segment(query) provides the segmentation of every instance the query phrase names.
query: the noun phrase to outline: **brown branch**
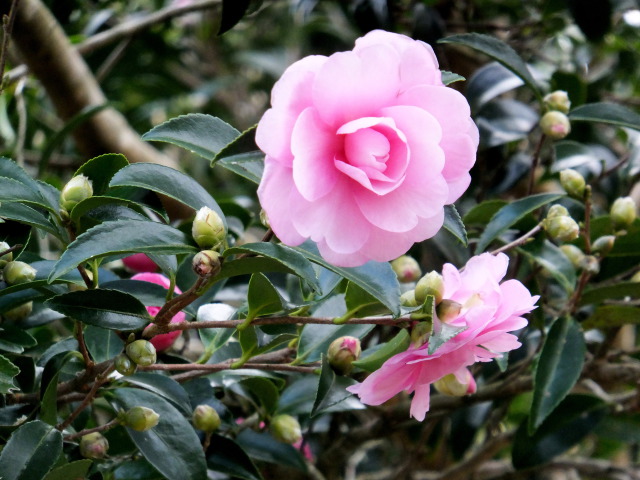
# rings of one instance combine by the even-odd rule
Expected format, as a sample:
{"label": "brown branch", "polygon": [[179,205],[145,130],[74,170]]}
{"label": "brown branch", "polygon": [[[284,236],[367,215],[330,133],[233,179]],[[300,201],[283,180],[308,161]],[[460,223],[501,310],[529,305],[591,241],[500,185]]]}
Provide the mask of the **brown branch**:
{"label": "brown branch", "polygon": [[83,430],[73,434],[67,435],[63,438],[68,441],[74,440],[88,434],[98,432],[102,432],[112,428],[120,424],[120,421],[116,418],[107,423],[100,426],[88,429]]}
{"label": "brown branch", "polygon": [[0,257],[1,257],[9,253],[11,253],[18,250],[22,248],[24,246],[21,244],[17,244],[3,251],[0,251]]}
{"label": "brown branch", "polygon": [[[185,364],[156,364],[144,367],[138,367],[142,371],[188,371],[209,373],[232,369],[232,361],[225,361],[225,362],[214,364],[199,364],[195,363]],[[309,367],[297,366],[286,364],[278,364],[264,363],[248,362],[242,365],[242,369],[252,369],[270,371],[281,371],[303,373],[313,373],[319,366]]]}

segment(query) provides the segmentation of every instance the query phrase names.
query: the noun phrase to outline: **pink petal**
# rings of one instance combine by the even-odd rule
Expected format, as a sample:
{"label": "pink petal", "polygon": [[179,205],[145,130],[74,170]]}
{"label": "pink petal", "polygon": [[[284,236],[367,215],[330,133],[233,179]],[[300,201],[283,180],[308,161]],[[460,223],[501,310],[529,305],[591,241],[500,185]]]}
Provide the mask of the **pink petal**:
{"label": "pink petal", "polygon": [[416,386],[410,409],[410,416],[419,421],[423,421],[430,406],[430,384],[421,384]]}

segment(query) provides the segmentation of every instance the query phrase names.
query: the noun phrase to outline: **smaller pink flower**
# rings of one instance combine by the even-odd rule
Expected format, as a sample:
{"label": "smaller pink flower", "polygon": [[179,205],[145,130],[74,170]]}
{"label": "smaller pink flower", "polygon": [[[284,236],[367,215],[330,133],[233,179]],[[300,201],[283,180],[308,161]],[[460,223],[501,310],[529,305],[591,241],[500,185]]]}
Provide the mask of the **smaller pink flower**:
{"label": "smaller pink flower", "polygon": [[[153,344],[157,351],[163,351],[169,348],[181,334],[181,331],[175,331],[164,334],[157,335],[149,340]],[[170,280],[165,276],[158,273],[139,273],[130,278],[131,280],[144,281],[159,285],[168,290],[170,286]],[[185,321],[185,315],[183,312],[179,312],[172,318],[170,323],[179,323]],[[153,317],[157,315],[161,308],[160,306],[147,306],[146,308],[149,314]],[[178,287],[175,287],[174,292],[178,294],[182,293]]]}
{"label": "smaller pink flower", "polygon": [[123,257],[122,261],[126,267],[130,270],[134,272],[140,273],[145,272],[155,272],[158,270],[158,266],[145,254],[141,253],[137,253],[124,258]]}
{"label": "smaller pink flower", "polygon": [[447,320],[447,325],[466,328],[446,342],[432,354],[428,353],[428,342],[418,347],[412,346],[405,352],[393,356],[360,384],[351,386],[347,390],[358,395],[364,404],[380,405],[401,391],[414,392],[409,414],[421,422],[429,408],[431,384],[450,374],[454,375],[459,382],[470,385],[466,393],[475,392],[475,382],[467,368],[474,363],[489,361],[521,345],[516,336],[510,333],[527,325],[527,321],[520,316],[534,309],[539,296],[532,296],[526,287],[517,280],[501,281],[506,274],[509,258],[504,254],[493,255],[486,253],[470,259],[461,271],[446,263],[443,268],[444,298],[457,302],[462,306],[457,316]]}

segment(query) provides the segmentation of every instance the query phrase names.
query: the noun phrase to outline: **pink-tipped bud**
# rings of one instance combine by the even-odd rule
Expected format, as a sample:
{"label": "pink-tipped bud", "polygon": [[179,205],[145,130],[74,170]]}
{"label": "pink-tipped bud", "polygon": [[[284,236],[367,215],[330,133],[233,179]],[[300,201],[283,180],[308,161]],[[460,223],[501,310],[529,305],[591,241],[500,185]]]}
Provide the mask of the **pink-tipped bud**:
{"label": "pink-tipped bud", "polygon": [[556,110],[565,114],[569,112],[571,104],[567,92],[561,90],[557,90],[546,95],[543,99],[545,106],[550,110]]}
{"label": "pink-tipped bud", "polygon": [[21,305],[3,313],[2,316],[7,320],[13,322],[19,322],[27,318],[31,313],[33,309],[33,302],[28,302]]}
{"label": "pink-tipped bud", "polygon": [[407,255],[404,255],[391,262],[391,266],[395,273],[400,283],[408,283],[417,281],[420,277],[422,272],[418,263],[415,259]]}
{"label": "pink-tipped bud", "polygon": [[571,169],[565,169],[560,172],[560,182],[564,190],[571,196],[578,199],[583,199],[586,185],[586,181],[582,174],[575,170]]}
{"label": "pink-tipped bud", "polygon": [[207,433],[211,433],[217,430],[221,424],[221,420],[216,410],[210,406],[202,404],[204,405],[198,405],[194,410],[192,420],[194,427]]}
{"label": "pink-tipped bud", "polygon": [[38,271],[23,261],[11,261],[6,263],[3,270],[3,275],[4,281],[11,285],[15,285],[30,282],[34,280]]}
{"label": "pink-tipped bud", "polygon": [[224,224],[220,216],[214,211],[208,207],[202,207],[197,213],[192,225],[192,235],[196,243],[203,249],[218,250],[223,247],[226,241],[226,232]]}
{"label": "pink-tipped bud", "polygon": [[107,439],[99,432],[94,432],[86,435],[82,436],[79,445],[80,453],[84,458],[93,459],[102,459],[106,457],[109,446]]}
{"label": "pink-tipped bud", "polygon": [[146,366],[153,365],[157,359],[156,349],[152,343],[146,340],[140,339],[127,344],[125,348],[126,355],[136,364],[142,366]]}
{"label": "pink-tipped bud", "polygon": [[153,410],[149,408],[140,406],[137,406],[132,408],[122,415],[121,416],[120,420],[123,425],[137,431],[141,432],[146,431],[156,426],[159,421],[159,415]]}
{"label": "pink-tipped bud", "polygon": [[571,262],[575,268],[581,268],[582,262],[585,256],[584,252],[578,247],[574,245],[568,244],[560,246],[561,251],[564,253]]}
{"label": "pink-tipped bud", "polygon": [[301,427],[297,419],[289,415],[283,414],[272,417],[270,425],[270,431],[274,438],[278,441],[289,444],[294,444],[302,439]]}
{"label": "pink-tipped bud", "polygon": [[627,228],[635,221],[637,214],[637,209],[635,201],[630,197],[621,197],[616,199],[612,205],[610,213],[612,224],[617,228]]}
{"label": "pink-tipped bud", "polygon": [[565,138],[570,133],[571,129],[570,121],[564,113],[557,111],[549,111],[542,116],[539,124],[544,134],[555,140],[559,140]]}
{"label": "pink-tipped bud", "polygon": [[127,355],[123,353],[117,356],[114,361],[115,370],[122,375],[127,376],[134,374],[137,368],[137,364],[130,359]]}
{"label": "pink-tipped bud", "polygon": [[208,278],[217,275],[221,269],[221,265],[220,254],[213,250],[203,250],[195,255],[192,262],[192,268],[197,275],[204,278]]}
{"label": "pink-tipped bud", "polygon": [[93,195],[92,181],[89,178],[83,175],[77,175],[70,180],[63,188],[60,197],[60,204],[62,209],[66,212],[70,212],[77,204]]}
{"label": "pink-tipped bud", "polygon": [[349,336],[345,336],[335,339],[330,345],[327,352],[327,358],[332,368],[339,374],[344,375],[348,374],[352,371],[353,367],[352,363],[360,358],[361,350],[361,346],[359,338]]}
{"label": "pink-tipped bud", "polygon": [[435,303],[437,304],[441,302],[443,298],[444,288],[444,284],[442,275],[434,271],[431,271],[423,276],[416,284],[415,293],[415,298],[418,304],[422,304],[426,299],[427,295],[431,295],[435,297]]}
{"label": "pink-tipped bud", "polygon": [[470,394],[475,393],[476,389],[476,383],[473,377],[469,371],[465,369],[465,377],[464,381],[460,381],[454,374],[449,374],[443,377],[434,383],[434,386],[439,393],[450,396],[464,396]]}
{"label": "pink-tipped bud", "polygon": [[[0,269],[4,268],[5,265],[9,262],[13,260],[13,252],[10,252],[3,255],[0,255]],[[3,254],[1,253],[10,249],[10,245],[8,243],[4,242],[0,242],[0,254]]]}
{"label": "pink-tipped bud", "polygon": [[455,319],[459,316],[463,306],[459,303],[448,299],[444,299],[436,308],[436,313],[441,322],[447,323]]}

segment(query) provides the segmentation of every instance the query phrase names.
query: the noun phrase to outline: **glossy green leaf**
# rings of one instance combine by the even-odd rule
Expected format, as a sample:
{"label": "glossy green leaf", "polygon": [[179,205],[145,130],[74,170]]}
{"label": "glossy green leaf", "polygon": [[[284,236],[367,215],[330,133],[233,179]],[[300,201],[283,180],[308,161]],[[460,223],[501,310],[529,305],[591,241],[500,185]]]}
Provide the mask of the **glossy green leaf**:
{"label": "glossy green leaf", "polygon": [[635,300],[640,299],[640,282],[621,282],[614,284],[601,287],[591,288],[583,293],[580,300],[580,304],[583,305],[595,303],[600,303],[607,300],[623,300],[627,298]]}
{"label": "glossy green leaf", "polygon": [[257,152],[259,149],[255,141],[255,137],[257,125],[254,125],[243,131],[241,134],[219,151],[212,161],[212,166],[218,161],[224,158],[244,154]]}
{"label": "glossy green leaf", "polygon": [[210,446],[206,453],[207,461],[207,467],[211,470],[222,473],[234,478],[239,478],[245,480],[262,480],[262,476],[245,451],[235,442],[229,438],[218,435],[213,435],[211,439]]}
{"label": "glossy green leaf", "polygon": [[604,102],[594,103],[582,105],[572,110],[568,115],[571,121],[580,121],[604,123],[621,127],[625,127],[640,130],[640,115],[622,105]]}
{"label": "glossy green leaf", "polygon": [[348,282],[345,294],[345,301],[350,317],[356,318],[360,318],[373,315],[384,314],[388,314],[389,310],[374,297],[356,284]]}
{"label": "glossy green leaf", "polygon": [[369,325],[347,324],[339,326],[329,325],[308,324],[303,327],[300,337],[297,352],[297,363],[319,361],[322,354],[325,354],[331,342],[337,338],[344,336],[353,336],[361,339],[373,329],[373,325]]}
{"label": "glossy green leaf", "polygon": [[598,328],[605,329],[619,327],[628,324],[640,324],[640,308],[628,305],[604,305],[596,308],[592,315],[587,318],[583,323],[583,327],[586,329]]}
{"label": "glossy green leaf", "polygon": [[519,248],[518,251],[522,253],[533,262],[541,266],[569,293],[573,292],[577,281],[575,270],[570,261],[557,245],[542,237]]}
{"label": "glossy green leaf", "polygon": [[[128,280],[114,280],[100,284],[102,288],[116,290],[127,293],[137,298],[140,302],[146,306],[162,306],[166,302],[168,290],[160,285],[145,281],[126,279]],[[183,309],[188,314],[194,318],[196,315],[196,310],[191,304]]]}
{"label": "glossy green leaf", "polygon": [[539,99],[541,99],[541,92],[536,82],[525,63],[515,50],[505,43],[497,38],[488,35],[476,33],[466,33],[447,37],[439,40],[439,43],[452,43],[466,46],[478,51],[492,58],[497,61],[524,81],[526,85],[530,88]]}
{"label": "glossy green leaf", "polygon": [[533,374],[534,382],[533,402],[529,419],[529,433],[533,433],[568,394],[579,378],[583,367],[586,347],[582,330],[575,320],[569,317],[563,317],[554,322],[546,338]]}
{"label": "glossy green leaf", "polygon": [[85,163],[75,172],[74,176],[82,174],[89,178],[92,182],[93,192],[94,195],[104,195],[108,188],[110,180],[119,170],[130,164],[125,156],[121,154],[108,153],[93,158]]}
{"label": "glossy green leaf", "polygon": [[5,480],[41,480],[56,463],[62,451],[62,434],[53,427],[43,422],[36,420],[24,424],[14,431],[0,455],[0,479]]}
{"label": "glossy green leaf", "polygon": [[50,282],[56,279],[90,259],[103,257],[114,254],[139,252],[144,253],[169,254],[189,253],[195,251],[195,247],[191,246],[185,234],[179,230],[161,223],[149,221],[123,220],[103,223],[90,229],[79,236],[72,242],[56,264],[49,277]]}
{"label": "glossy green leaf", "polygon": [[256,184],[259,184],[263,173],[265,154],[260,151],[256,151],[243,154],[239,154],[224,158],[217,161],[216,164]]}
{"label": "glossy green leaf", "polygon": [[279,393],[277,388],[272,381],[266,378],[256,377],[251,378],[246,378],[239,382],[242,387],[250,394],[256,404],[262,407],[267,415],[272,415],[275,411],[277,407],[279,397]]}
{"label": "glossy green leaf", "polygon": [[240,259],[230,260],[226,260],[222,265],[222,269],[216,278],[221,279],[244,275],[250,275],[256,273],[261,273],[272,272],[297,274],[293,270],[285,265],[279,260],[266,257],[245,257]]}
{"label": "glossy green leaf", "polygon": [[444,209],[445,215],[443,227],[457,239],[461,243],[465,246],[467,246],[468,240],[465,226],[461,218],[454,205],[445,205]]}
{"label": "glossy green leaf", "polygon": [[240,132],[217,117],[203,114],[188,114],[171,119],[155,127],[142,136],[142,140],[167,142],[184,148],[208,160],[212,160],[220,150],[240,135]]}
{"label": "glossy green leaf", "polygon": [[221,35],[233,28],[243,17],[247,11],[250,5],[250,0],[222,0],[222,16],[217,35]]}
{"label": "glossy green leaf", "polygon": [[0,394],[5,394],[9,393],[13,390],[17,390],[17,387],[15,383],[14,378],[20,373],[20,369],[15,365],[7,358],[1,355],[0,356]]}
{"label": "glossy green leaf", "polygon": [[276,441],[272,436],[267,433],[259,433],[249,429],[244,429],[236,438],[237,442],[250,457],[260,461],[282,465],[287,467],[291,467],[306,472],[307,468],[304,458],[301,453],[300,450],[291,445]]}
{"label": "glossy green leaf", "polygon": [[193,428],[183,415],[171,403],[154,393],[142,389],[120,388],[112,392],[119,406],[126,410],[142,405],[152,409],[159,414],[159,423],[153,428],[144,432],[140,432],[127,428],[128,435],[146,459],[150,463],[169,480],[206,480],[207,476],[205,460],[200,441]]}
{"label": "glossy green leaf", "polygon": [[410,343],[410,337],[406,329],[401,329],[394,338],[386,342],[364,351],[360,359],[353,362],[354,366],[368,372],[372,372],[380,368],[384,362],[396,354],[406,351]]}
{"label": "glossy green leaf", "polygon": [[260,273],[256,273],[250,278],[247,297],[248,306],[247,319],[254,319],[258,317],[275,313],[282,311],[284,300],[275,288],[267,278],[267,277]]}
{"label": "glossy green leaf", "polygon": [[182,411],[185,415],[190,416],[192,411],[187,392],[184,389],[178,382],[167,376],[156,373],[144,372],[138,372],[133,375],[128,376],[124,379],[126,382],[154,393],[171,402],[176,407]]}
{"label": "glossy green leaf", "polygon": [[515,468],[519,470],[543,464],[564,452],[578,443],[589,433],[594,430],[607,413],[608,407],[598,398],[586,395],[568,395],[557,407],[531,436],[527,433],[528,418],[524,420],[517,430],[513,441],[512,456],[512,462]]}
{"label": "glossy green leaf", "polygon": [[480,237],[479,241],[476,248],[476,254],[483,252],[489,245],[494,240],[517,222],[523,218],[528,214],[549,203],[562,198],[565,194],[553,193],[544,193],[529,196],[515,201],[504,206],[494,215]]}
{"label": "glossy green leaf", "polygon": [[122,352],[124,348],[124,341],[119,337],[115,331],[93,325],[88,325],[84,330],[84,337],[86,345],[91,355],[95,362],[101,362],[115,358],[118,354]]}
{"label": "glossy green leaf", "polygon": [[316,416],[323,412],[330,407],[339,403],[353,395],[345,389],[357,382],[349,377],[338,376],[335,374],[328,361],[326,355],[322,355],[322,363],[321,372],[319,376],[318,386],[312,410],[311,411],[311,417]]}
{"label": "glossy green leaf", "polygon": [[37,345],[37,340],[26,331],[6,322],[0,326],[0,351],[16,354],[22,353],[25,349]]}
{"label": "glossy green leaf", "polygon": [[[70,213],[70,217],[73,222],[77,222],[89,212],[96,209],[107,206],[122,205],[127,205],[131,203],[129,200],[123,199],[117,197],[103,196],[95,195],[79,202],[72,210]],[[142,217],[138,217],[136,214],[136,218],[144,218]]]}
{"label": "glossy green leaf", "polygon": [[486,200],[474,206],[464,215],[462,219],[465,225],[482,224],[487,224],[496,213],[503,207],[508,204],[505,200]]}
{"label": "glossy green leaf", "polygon": [[24,204],[16,202],[10,202],[6,201],[0,203],[0,217],[13,220],[25,224],[35,227],[50,233],[59,238],[62,238],[61,231],[44,215],[39,211]]}
{"label": "glossy green leaf", "polygon": [[319,286],[317,276],[311,263],[304,255],[293,249],[284,245],[276,244],[265,242],[245,244],[227,249],[224,253],[225,257],[232,255],[244,253],[260,255],[274,260],[282,264],[308,283],[314,290],[319,291]]}
{"label": "glossy green leaf", "polygon": [[49,210],[49,211],[53,211],[52,207],[48,204],[42,196],[37,186],[34,188],[30,186],[13,179],[5,177],[0,177],[0,202],[9,201],[22,202],[36,205]]}
{"label": "glossy green leaf", "polygon": [[93,462],[87,458],[82,460],[74,461],[56,468],[49,472],[44,478],[44,480],[77,480],[86,478],[88,472]]}
{"label": "glossy green leaf", "polygon": [[38,191],[38,184],[36,180],[13,160],[6,157],[0,157],[0,177],[7,177],[23,184],[33,191]]}
{"label": "glossy green leaf", "polygon": [[46,306],[67,316],[86,324],[108,329],[129,331],[139,329],[147,325],[152,320],[144,305],[134,297],[126,293],[117,290],[99,289],[70,292],[53,297],[45,302]]}
{"label": "glossy green leaf", "polygon": [[444,85],[449,85],[456,82],[461,81],[465,81],[466,79],[465,77],[449,71],[441,71],[441,79]]}
{"label": "glossy green leaf", "polygon": [[116,173],[110,183],[110,187],[125,186],[144,188],[173,198],[198,211],[203,205],[215,210],[224,222],[225,216],[217,203],[204,187],[188,175],[171,168],[160,165],[148,163],[138,163],[127,166]]}
{"label": "glossy green leaf", "polygon": [[[300,415],[307,416],[312,409],[317,396],[318,380],[317,376],[305,375],[291,383],[282,393],[279,400],[278,413],[284,413],[292,415]],[[346,398],[342,401],[324,410],[325,413],[330,412],[334,412],[358,410],[362,410],[367,408],[353,395]]]}

